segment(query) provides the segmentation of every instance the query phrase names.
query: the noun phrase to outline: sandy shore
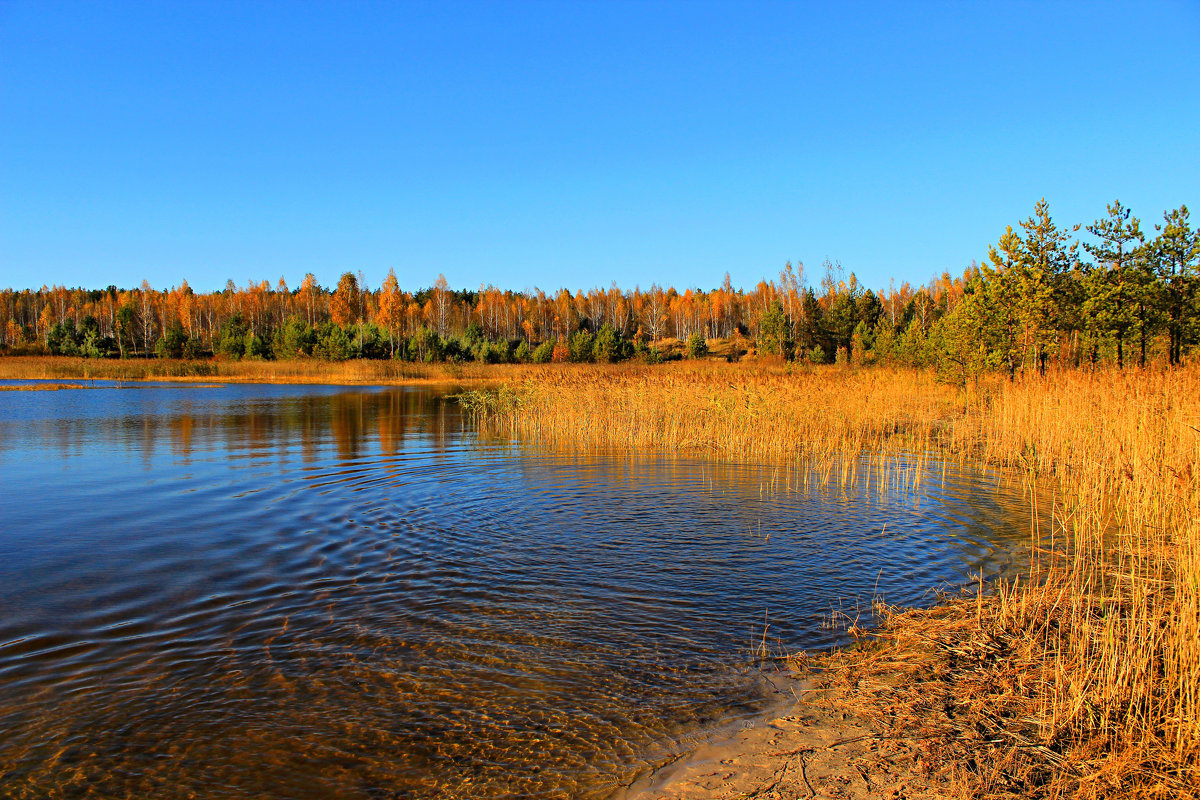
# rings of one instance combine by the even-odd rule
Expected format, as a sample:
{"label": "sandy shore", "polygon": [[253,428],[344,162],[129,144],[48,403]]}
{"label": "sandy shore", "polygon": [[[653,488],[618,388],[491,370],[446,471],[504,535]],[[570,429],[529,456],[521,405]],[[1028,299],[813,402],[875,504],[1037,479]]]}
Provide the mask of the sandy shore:
{"label": "sandy shore", "polygon": [[841,800],[880,798],[899,800],[955,797],[949,777],[935,767],[921,739],[885,735],[880,724],[862,713],[846,690],[811,679],[800,684],[798,700],[777,717],[738,731],[726,740],[708,744],[630,787],[621,800],[731,800],[735,798],[825,798]]}

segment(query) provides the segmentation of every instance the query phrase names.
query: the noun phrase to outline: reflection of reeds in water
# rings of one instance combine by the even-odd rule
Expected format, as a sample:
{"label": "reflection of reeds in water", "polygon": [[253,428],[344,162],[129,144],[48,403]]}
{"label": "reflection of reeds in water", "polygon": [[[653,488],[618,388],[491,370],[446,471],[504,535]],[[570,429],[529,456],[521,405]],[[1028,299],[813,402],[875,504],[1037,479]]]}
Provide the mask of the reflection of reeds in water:
{"label": "reflection of reeds in water", "polygon": [[908,702],[923,725],[955,717],[928,705],[939,696],[958,714],[941,732],[975,744],[982,765],[969,775],[974,791],[1016,790],[1029,795],[1083,794],[1178,797],[1200,782],[1200,371],[1061,373],[1022,382],[986,381],[966,394],[938,384],[927,373],[824,369],[793,374],[708,365],[656,371],[643,369],[548,373],[507,392],[469,394],[464,404],[497,434],[565,446],[672,452],[742,461],[802,461],[828,482],[854,481],[856,455],[881,457],[880,479],[899,486],[905,481],[882,468],[888,456],[910,453],[917,461],[938,450],[1054,480],[1057,494],[1052,546],[1038,554],[1033,578],[1000,584],[990,596],[892,618],[882,636],[904,644],[888,658],[860,657],[857,665],[915,663],[903,649],[934,643],[917,680],[939,675],[948,692],[914,691]]}

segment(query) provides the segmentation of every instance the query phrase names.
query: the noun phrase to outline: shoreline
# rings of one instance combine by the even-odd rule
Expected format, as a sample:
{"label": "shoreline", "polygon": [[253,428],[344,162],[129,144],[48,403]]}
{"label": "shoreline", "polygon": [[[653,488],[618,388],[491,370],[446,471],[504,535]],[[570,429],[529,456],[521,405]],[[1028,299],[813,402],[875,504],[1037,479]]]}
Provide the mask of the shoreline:
{"label": "shoreline", "polygon": [[813,675],[798,681],[799,698],[753,725],[701,745],[612,796],[611,800],[729,800],[752,797],[838,798],[845,800],[876,798],[931,798],[952,797],[952,783],[948,777],[931,775],[920,768],[921,740],[888,735],[872,716],[856,706],[845,690]]}
{"label": "shoreline", "polygon": [[[900,612],[884,607],[879,628],[850,630],[856,641],[815,655],[802,654],[788,661],[792,666],[779,693],[793,695],[754,720],[703,741],[610,796],[607,800],[743,800],[747,798],[814,798],[818,800],[941,800],[979,796],[964,765],[973,758],[975,771],[999,765],[957,726],[947,726],[918,707],[925,696],[948,697],[956,693],[954,671],[947,671],[942,649],[929,645],[939,631],[957,631],[960,639],[978,635],[962,624],[979,602],[989,603],[989,596],[943,598],[931,607]],[[994,793],[1012,797],[1011,786],[990,786]]]}
{"label": "shoreline", "polygon": [[101,380],[125,382],[289,384],[304,385],[493,385],[516,380],[537,369],[528,365],[436,364],[358,360],[343,362],[308,360],[273,361],[250,361],[150,359],[104,360],[63,357],[3,356],[0,360],[0,380],[83,381]]}

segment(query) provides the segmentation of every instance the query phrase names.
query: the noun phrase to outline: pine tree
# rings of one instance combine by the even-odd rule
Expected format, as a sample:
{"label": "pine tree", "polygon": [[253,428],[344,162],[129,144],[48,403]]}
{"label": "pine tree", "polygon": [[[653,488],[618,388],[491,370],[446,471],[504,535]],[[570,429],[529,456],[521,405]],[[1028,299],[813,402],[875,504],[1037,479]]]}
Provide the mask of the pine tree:
{"label": "pine tree", "polygon": [[1050,216],[1047,201],[1043,198],[1035,206],[1034,216],[1021,223],[1025,236],[1016,274],[1017,288],[1021,298],[1020,311],[1024,356],[1032,356],[1036,361],[1040,373],[1044,373],[1048,355],[1057,350],[1060,313],[1068,294],[1065,285],[1077,262],[1077,242],[1070,242],[1070,232],[1056,228]]}
{"label": "pine tree", "polygon": [[785,358],[790,358],[793,353],[794,346],[790,338],[791,322],[787,316],[779,299],[771,300],[768,307],[760,318],[757,348],[760,353],[780,355]]}
{"label": "pine tree", "polygon": [[982,281],[978,277],[966,288],[964,298],[935,326],[932,336],[933,346],[939,378],[963,387],[970,381],[977,380],[979,375],[992,364],[999,348],[989,348],[990,343],[984,335],[988,329],[990,312],[981,293]]}
{"label": "pine tree", "polygon": [[1135,320],[1131,303],[1138,292],[1139,282],[1135,271],[1138,259],[1138,249],[1144,241],[1139,219],[1131,216],[1131,212],[1117,200],[1107,207],[1108,216],[1088,226],[1087,230],[1100,240],[1095,244],[1085,243],[1084,247],[1097,261],[1085,282],[1087,297],[1084,303],[1085,324],[1089,324],[1094,332],[1092,344],[1092,361],[1095,362],[1098,343],[1096,334],[1112,334],[1116,340],[1118,367],[1124,367],[1124,344],[1130,328],[1134,327]]}
{"label": "pine tree", "polygon": [[1019,273],[1024,257],[1024,247],[1020,236],[1009,226],[996,244],[989,247],[988,260],[981,268],[979,281],[976,291],[978,298],[976,311],[979,334],[987,343],[990,364],[1004,366],[1011,381],[1021,361],[1021,347],[1022,316]]}
{"label": "pine tree", "polygon": [[1164,224],[1154,226],[1160,232],[1150,245],[1148,253],[1157,277],[1164,285],[1165,301],[1169,342],[1168,356],[1170,365],[1181,364],[1184,341],[1188,338],[1190,318],[1189,313],[1197,294],[1197,285],[1200,281],[1200,228],[1194,231],[1190,228],[1188,207],[1184,204],[1180,208],[1164,213]]}

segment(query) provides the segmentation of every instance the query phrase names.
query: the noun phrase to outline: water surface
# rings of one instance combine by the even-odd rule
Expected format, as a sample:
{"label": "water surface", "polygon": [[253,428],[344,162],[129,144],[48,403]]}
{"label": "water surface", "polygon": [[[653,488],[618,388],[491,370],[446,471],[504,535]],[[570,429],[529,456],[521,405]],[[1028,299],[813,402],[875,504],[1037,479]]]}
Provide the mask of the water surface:
{"label": "water surface", "polygon": [[0,796],[205,798],[604,797],[707,730],[759,713],[777,700],[754,652],[826,647],[845,641],[839,619],[859,613],[877,593],[896,604],[931,602],[930,590],[1008,568],[1028,538],[1028,511],[1019,491],[999,487],[994,476],[935,465],[915,492],[797,488],[803,481],[766,466],[718,465],[673,458],[543,453],[501,442],[482,442],[464,424],[453,401],[432,390],[294,386],[104,386],[100,389],[0,393],[0,471],[6,496],[0,543]]}

